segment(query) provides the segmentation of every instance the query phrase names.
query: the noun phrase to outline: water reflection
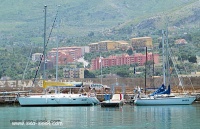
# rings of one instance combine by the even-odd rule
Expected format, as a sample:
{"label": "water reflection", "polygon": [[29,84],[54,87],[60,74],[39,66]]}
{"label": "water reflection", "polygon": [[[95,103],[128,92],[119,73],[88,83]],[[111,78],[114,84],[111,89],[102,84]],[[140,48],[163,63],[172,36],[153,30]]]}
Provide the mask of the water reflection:
{"label": "water reflection", "polygon": [[196,110],[196,109],[194,106],[190,105],[173,105],[175,106],[169,105],[171,106],[143,106],[133,107],[135,108],[135,112],[134,113],[136,114],[134,118],[138,123],[140,125],[144,125],[140,127],[143,128],[152,128],[152,129],[160,127],[161,128],[173,129],[176,128],[185,128],[190,121],[191,124],[191,121],[190,116],[193,115],[191,114],[196,115],[192,112]]}
{"label": "water reflection", "polygon": [[[200,120],[200,104],[195,104],[191,105],[171,106],[136,106],[124,105],[123,107],[113,108],[103,108],[100,106],[78,107],[11,107],[13,106],[5,107],[0,107],[0,114],[1,112],[0,119],[1,119],[0,123],[3,127],[7,127],[10,129],[16,129],[27,128],[27,126],[13,126],[8,122],[11,120],[60,120],[63,124],[63,126],[56,126],[57,129],[67,128],[71,129],[72,128],[84,129],[93,128],[108,128],[133,129],[131,128],[144,129],[144,128],[151,129],[157,129],[164,128],[168,129],[181,128],[181,129],[188,128],[196,128],[200,127],[199,118]],[[38,126],[28,126],[29,129],[34,128],[38,128]],[[56,128],[51,126],[45,126],[42,128]]]}

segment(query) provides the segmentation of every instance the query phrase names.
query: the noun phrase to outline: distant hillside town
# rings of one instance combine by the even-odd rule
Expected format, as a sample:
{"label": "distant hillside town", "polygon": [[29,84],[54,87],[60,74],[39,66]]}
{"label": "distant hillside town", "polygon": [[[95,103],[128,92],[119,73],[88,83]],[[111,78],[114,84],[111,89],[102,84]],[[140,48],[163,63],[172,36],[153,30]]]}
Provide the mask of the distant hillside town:
{"label": "distant hillside town", "polygon": [[[118,65],[117,66],[125,65],[136,64],[136,62],[140,66],[144,65],[144,64],[146,61],[146,55],[144,54],[139,53],[135,53],[135,54],[130,56],[127,54],[126,54],[119,56],[110,56],[106,58],[103,58],[99,57],[95,59],[92,59],[91,64],[91,70],[95,70],[100,69],[101,66],[99,65],[102,65],[102,67],[107,67],[114,66]],[[147,60],[155,61],[153,62],[156,64],[160,63],[159,62],[159,55],[157,54],[152,55],[154,54],[152,53],[147,53]]]}
{"label": "distant hillside town", "polygon": [[[47,59],[46,61],[47,65],[47,69],[52,69],[56,64],[56,56],[58,51],[58,65],[62,65],[67,66],[67,64],[70,67],[64,68],[63,69],[63,77],[68,78],[84,78],[84,66],[83,68],[79,68],[73,65],[73,67],[70,66],[68,64],[75,62],[78,62],[79,59],[83,57],[85,53],[98,53],[107,52],[115,50],[119,50],[126,51],[131,48],[132,51],[134,51],[133,54],[130,55],[124,52],[123,54],[117,55],[111,55],[107,57],[98,57],[91,59],[91,62],[87,62],[91,65],[90,66],[89,70],[98,70],[102,67],[106,67],[117,66],[125,65],[138,64],[138,66],[142,66],[145,64],[146,60],[146,54],[147,56],[147,60],[149,61],[153,61],[155,65],[156,64],[160,63],[160,59],[159,54],[155,53],[149,52],[147,54],[139,52],[137,52],[134,50],[140,50],[140,49],[144,51],[144,47],[151,49],[153,46],[151,37],[140,37],[136,38],[132,38],[129,42],[123,41],[102,41],[94,43],[91,43],[87,46],[80,47],[76,46],[70,47],[65,47],[53,48],[49,51],[47,53]],[[32,61],[40,61],[43,54],[44,53],[36,53],[32,54]],[[179,39],[181,40],[176,40],[175,44],[182,45],[188,43],[183,39]]]}

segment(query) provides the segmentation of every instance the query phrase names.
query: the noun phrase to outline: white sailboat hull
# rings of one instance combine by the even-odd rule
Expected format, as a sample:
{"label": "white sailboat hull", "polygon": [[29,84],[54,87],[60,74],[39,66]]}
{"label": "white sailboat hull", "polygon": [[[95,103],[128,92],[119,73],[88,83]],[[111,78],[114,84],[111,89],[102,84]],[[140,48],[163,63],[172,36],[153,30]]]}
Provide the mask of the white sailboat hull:
{"label": "white sailboat hull", "polygon": [[196,98],[197,97],[191,96],[187,97],[170,97],[156,98],[150,97],[152,98],[143,98],[139,99],[139,98],[134,101],[135,105],[139,105],[137,106],[141,105],[141,106],[145,105],[143,106],[148,105],[189,105],[193,103]]}
{"label": "white sailboat hull", "polygon": [[92,97],[84,95],[78,94],[57,94],[53,95],[41,95],[29,96],[19,97],[18,100],[21,106],[72,106],[95,105],[99,103],[99,101],[96,97]]}

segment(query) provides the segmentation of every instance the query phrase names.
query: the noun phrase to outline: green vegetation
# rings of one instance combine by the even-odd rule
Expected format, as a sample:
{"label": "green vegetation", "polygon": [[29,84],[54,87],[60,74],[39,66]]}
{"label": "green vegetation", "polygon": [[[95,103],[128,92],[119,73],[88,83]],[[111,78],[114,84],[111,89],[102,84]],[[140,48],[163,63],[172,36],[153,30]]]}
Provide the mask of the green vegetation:
{"label": "green vegetation", "polygon": [[95,74],[93,73],[88,70],[84,70],[84,78],[95,78]]}
{"label": "green vegetation", "polygon": [[[37,64],[33,62],[30,63],[27,69],[26,73],[24,73],[25,71],[23,70],[25,70],[28,59],[29,58],[28,51],[30,52],[31,51],[29,47],[25,46],[21,47],[14,44],[12,48],[11,46],[5,48],[4,50],[3,47],[0,51],[1,54],[0,59],[0,63],[1,67],[0,72],[0,77],[7,76],[12,78],[13,79],[23,79],[23,75],[24,75],[24,79],[28,79],[33,78],[37,67]],[[24,51],[27,51],[27,53],[23,53]],[[33,52],[37,50],[35,49],[34,49]],[[22,52],[23,54],[22,56]]]}
{"label": "green vegetation", "polygon": [[[1,66],[0,77],[4,76],[8,76],[14,79],[22,79],[31,48],[33,48],[31,53],[42,52],[43,43],[44,15],[44,5],[47,5],[47,37],[51,36],[47,47],[48,50],[56,46],[55,37],[59,35],[60,39],[59,46],[82,46],[91,43],[106,40],[124,40],[128,41],[134,37],[149,36],[153,37],[155,43],[161,43],[157,40],[161,35],[161,29],[164,29],[168,27],[169,33],[169,38],[170,46],[174,49],[176,49],[175,54],[180,57],[193,63],[197,62],[196,56],[200,56],[199,48],[200,46],[199,19],[199,10],[200,4],[198,0],[151,0],[142,1],[134,0],[122,0],[118,1],[114,0],[108,0],[98,1],[94,0],[90,1],[86,0],[70,0],[66,1],[60,0],[55,1],[51,0],[41,1],[42,0],[27,1],[23,0],[13,1],[15,0],[10,1],[0,0],[1,4],[0,5],[1,10],[0,15],[0,62]],[[25,74],[25,79],[33,78],[36,70],[38,66],[38,62],[31,62],[29,65]],[[182,37],[188,41],[188,45],[177,48],[173,41]],[[124,69],[130,69],[125,67],[114,68],[115,73],[121,76],[130,77],[131,75],[126,73]],[[90,53],[84,56],[89,62],[94,58],[100,56],[100,53]],[[101,53],[103,57],[115,54],[119,54],[126,53],[123,51]],[[58,9],[57,5],[61,5],[59,11],[58,16],[60,27],[58,27],[58,22],[57,20],[54,27],[53,23]],[[48,71],[49,77],[54,76],[53,71]],[[97,76],[98,76],[99,71],[92,72]],[[105,74],[113,73],[109,69]],[[52,36],[49,34],[53,26]],[[191,71],[196,69],[193,64]],[[131,54],[132,50],[128,50],[127,53]],[[159,48],[154,51],[160,51]]]}

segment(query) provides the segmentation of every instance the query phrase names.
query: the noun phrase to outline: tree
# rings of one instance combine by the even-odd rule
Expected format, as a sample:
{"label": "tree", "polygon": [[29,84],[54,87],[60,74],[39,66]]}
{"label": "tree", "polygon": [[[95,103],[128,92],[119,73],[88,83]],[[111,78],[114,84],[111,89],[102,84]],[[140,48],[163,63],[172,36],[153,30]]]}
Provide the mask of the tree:
{"label": "tree", "polygon": [[182,53],[178,58],[178,60],[183,61],[188,59],[188,54],[184,53]]}
{"label": "tree", "polygon": [[197,63],[197,59],[196,56],[190,56],[188,59],[189,62],[193,63]]}
{"label": "tree", "polygon": [[90,70],[84,70],[84,78],[95,78],[95,75],[92,73],[88,71]]}
{"label": "tree", "polygon": [[127,52],[129,56],[133,54],[133,51],[131,47],[127,50]]}
{"label": "tree", "polygon": [[120,71],[116,73],[118,74],[116,75],[119,75],[121,77],[128,77],[129,76],[129,72],[125,71]]}
{"label": "tree", "polygon": [[94,32],[91,32],[87,35],[90,37],[94,36]]}

